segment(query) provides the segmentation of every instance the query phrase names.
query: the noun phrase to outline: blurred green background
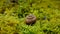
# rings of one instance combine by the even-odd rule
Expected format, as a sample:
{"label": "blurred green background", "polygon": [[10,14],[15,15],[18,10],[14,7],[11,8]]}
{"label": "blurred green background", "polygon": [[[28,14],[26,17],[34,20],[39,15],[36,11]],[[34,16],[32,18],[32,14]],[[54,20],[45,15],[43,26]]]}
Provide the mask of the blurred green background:
{"label": "blurred green background", "polygon": [[[0,34],[60,34],[60,0],[0,0]],[[37,19],[36,23],[31,26],[32,25],[26,25],[25,22],[25,17],[29,14],[34,14],[37,18]]]}

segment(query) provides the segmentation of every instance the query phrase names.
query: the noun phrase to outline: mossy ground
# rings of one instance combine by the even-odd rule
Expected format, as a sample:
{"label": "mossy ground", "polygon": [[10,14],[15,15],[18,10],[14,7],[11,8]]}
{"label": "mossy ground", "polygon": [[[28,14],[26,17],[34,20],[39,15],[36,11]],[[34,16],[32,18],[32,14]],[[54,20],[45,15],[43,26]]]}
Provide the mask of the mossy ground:
{"label": "mossy ground", "polygon": [[[0,0],[0,34],[60,34],[60,0],[18,0],[18,3],[13,3],[9,0]],[[37,19],[36,23],[31,26],[32,25],[27,25],[23,22],[25,22],[25,17],[29,14],[34,14],[37,18]]]}

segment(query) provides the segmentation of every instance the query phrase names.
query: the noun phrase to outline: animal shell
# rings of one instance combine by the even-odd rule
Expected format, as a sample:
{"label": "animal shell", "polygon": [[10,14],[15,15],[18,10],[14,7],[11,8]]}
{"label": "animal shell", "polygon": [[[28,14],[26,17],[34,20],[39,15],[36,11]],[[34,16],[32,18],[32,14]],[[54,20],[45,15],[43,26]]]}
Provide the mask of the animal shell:
{"label": "animal shell", "polygon": [[31,25],[29,24],[34,24],[36,21],[36,17],[34,15],[30,14],[31,15],[27,15],[26,18],[26,24]]}

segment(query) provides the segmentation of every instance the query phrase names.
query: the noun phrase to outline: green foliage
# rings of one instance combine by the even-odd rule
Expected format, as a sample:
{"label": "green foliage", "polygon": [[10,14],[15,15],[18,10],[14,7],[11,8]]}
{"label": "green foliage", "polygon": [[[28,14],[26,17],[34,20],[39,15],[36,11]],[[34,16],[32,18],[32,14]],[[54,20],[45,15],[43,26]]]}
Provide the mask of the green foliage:
{"label": "green foliage", "polygon": [[[60,1],[58,0],[16,0],[19,2],[17,3],[11,3],[11,1],[9,0],[0,0],[0,34],[60,34]],[[36,16],[37,20],[35,24],[31,25],[26,25],[25,22],[25,17],[29,14],[34,14]]]}

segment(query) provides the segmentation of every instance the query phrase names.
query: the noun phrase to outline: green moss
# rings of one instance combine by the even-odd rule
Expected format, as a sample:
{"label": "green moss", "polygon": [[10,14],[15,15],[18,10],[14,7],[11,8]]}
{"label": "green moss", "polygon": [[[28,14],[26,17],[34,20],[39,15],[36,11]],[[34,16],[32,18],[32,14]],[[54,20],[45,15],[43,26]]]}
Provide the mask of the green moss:
{"label": "green moss", "polygon": [[[6,0],[0,0],[0,33],[3,34],[60,34],[60,1],[58,0],[18,0],[18,3],[13,3],[9,0],[10,1]],[[36,23],[31,26],[32,25],[26,25],[25,22],[25,17],[29,14],[34,14],[35,15],[37,19]]]}

